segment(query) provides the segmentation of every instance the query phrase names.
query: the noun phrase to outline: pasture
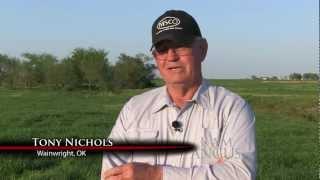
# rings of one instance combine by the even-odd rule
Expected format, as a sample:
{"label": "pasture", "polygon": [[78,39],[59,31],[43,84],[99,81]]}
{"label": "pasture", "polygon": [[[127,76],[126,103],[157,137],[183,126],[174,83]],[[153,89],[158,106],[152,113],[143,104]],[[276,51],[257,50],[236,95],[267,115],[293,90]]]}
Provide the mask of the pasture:
{"label": "pasture", "polygon": [[[317,179],[319,174],[318,127],[318,86],[316,82],[275,81],[231,80],[210,80],[211,84],[223,86],[239,94],[249,102],[256,114],[256,126],[258,149],[258,179]],[[60,90],[50,90],[42,88],[11,90],[0,88],[0,142],[31,142],[31,137],[55,138],[53,137],[103,138],[107,136],[123,104],[132,96],[147,90],[124,90],[118,93],[113,93],[102,91],[93,92],[85,91],[75,91],[71,92]],[[85,158],[41,158],[34,156],[18,154],[8,154],[0,153],[0,173],[2,178],[7,179],[99,179],[101,164],[101,154],[90,155]]]}

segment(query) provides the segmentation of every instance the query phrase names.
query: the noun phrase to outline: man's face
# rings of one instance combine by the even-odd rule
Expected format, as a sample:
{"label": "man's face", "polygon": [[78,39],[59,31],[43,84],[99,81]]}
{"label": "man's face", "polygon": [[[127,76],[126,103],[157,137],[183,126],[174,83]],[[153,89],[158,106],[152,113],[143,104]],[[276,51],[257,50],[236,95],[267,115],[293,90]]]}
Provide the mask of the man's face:
{"label": "man's face", "polygon": [[161,75],[164,79],[167,84],[190,84],[199,83],[201,80],[201,64],[206,54],[207,47],[205,41],[201,40],[195,40],[194,42],[186,44],[180,44],[165,40],[155,45],[155,50],[153,51],[153,55],[156,60],[157,65]]}

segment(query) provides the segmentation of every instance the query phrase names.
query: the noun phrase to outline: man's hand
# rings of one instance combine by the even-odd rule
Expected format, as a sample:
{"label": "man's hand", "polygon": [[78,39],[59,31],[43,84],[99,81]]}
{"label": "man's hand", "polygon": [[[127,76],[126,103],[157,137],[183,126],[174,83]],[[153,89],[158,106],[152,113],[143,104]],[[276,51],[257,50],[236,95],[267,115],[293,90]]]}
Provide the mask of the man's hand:
{"label": "man's hand", "polygon": [[116,167],[115,167],[104,172],[103,171],[103,176],[102,174],[104,180],[162,180],[162,167],[160,166],[152,166],[148,164],[144,163],[129,163]]}

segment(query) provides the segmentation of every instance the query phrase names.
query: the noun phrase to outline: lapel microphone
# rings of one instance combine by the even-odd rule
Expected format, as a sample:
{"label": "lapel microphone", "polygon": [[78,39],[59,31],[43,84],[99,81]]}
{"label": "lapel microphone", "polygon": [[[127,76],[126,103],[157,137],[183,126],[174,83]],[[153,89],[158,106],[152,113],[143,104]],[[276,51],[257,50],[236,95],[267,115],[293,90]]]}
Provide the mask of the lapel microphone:
{"label": "lapel microphone", "polygon": [[183,131],[182,127],[182,123],[179,121],[176,120],[171,123],[173,124],[171,124],[175,131],[182,132]]}

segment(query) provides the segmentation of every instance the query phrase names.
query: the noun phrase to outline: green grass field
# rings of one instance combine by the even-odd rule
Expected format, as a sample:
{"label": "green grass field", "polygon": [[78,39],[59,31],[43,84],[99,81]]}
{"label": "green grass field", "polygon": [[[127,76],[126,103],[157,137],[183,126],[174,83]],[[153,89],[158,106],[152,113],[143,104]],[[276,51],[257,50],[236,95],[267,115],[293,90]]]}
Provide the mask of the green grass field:
{"label": "green grass field", "polygon": [[[319,171],[318,136],[318,87],[316,82],[292,82],[278,81],[270,82],[246,80],[211,80],[211,84],[221,85],[241,95],[251,104],[256,114],[256,118],[259,168],[258,173],[258,179],[302,179],[309,180],[318,178]],[[74,92],[45,90],[47,89],[9,90],[0,88],[0,142],[31,141],[31,137],[42,137],[46,138],[61,137],[75,137],[82,138],[95,137],[104,138],[109,132],[123,104],[132,96],[147,90],[125,90],[119,93],[78,91]],[[99,179],[101,163],[101,154],[90,155],[85,158],[44,158],[15,154],[0,154],[0,174],[2,179]]]}

